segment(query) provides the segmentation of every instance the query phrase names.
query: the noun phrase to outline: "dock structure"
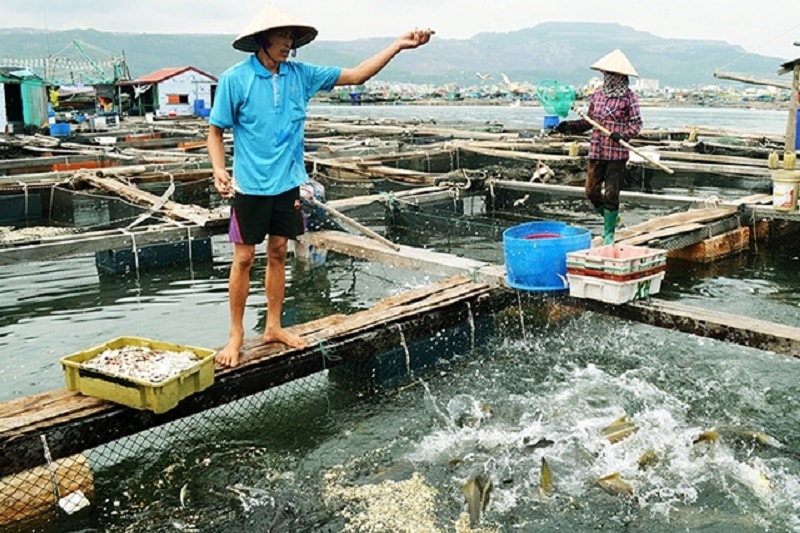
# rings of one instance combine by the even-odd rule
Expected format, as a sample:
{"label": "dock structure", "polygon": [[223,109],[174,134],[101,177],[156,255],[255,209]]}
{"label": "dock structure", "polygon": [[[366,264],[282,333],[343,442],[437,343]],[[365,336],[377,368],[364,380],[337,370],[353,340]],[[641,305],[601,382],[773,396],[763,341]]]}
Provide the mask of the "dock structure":
{"label": "dock structure", "polygon": [[[493,317],[496,312],[514,303],[515,299],[509,291],[496,291],[490,284],[476,283],[463,276],[454,276],[430,285],[385,298],[370,309],[350,315],[335,315],[292,327],[293,331],[307,339],[311,345],[304,350],[290,349],[278,343],[262,344],[259,338],[247,339],[238,367],[216,369],[214,385],[181,401],[177,407],[161,414],[129,408],[62,389],[8,401],[0,405],[0,478],[43,464],[42,441],[44,437],[53,459],[68,457],[114,440],[208,410],[318,372],[353,365],[365,367],[366,371],[356,372],[349,385],[374,390],[383,388],[384,383],[374,382],[375,376],[395,385],[407,383],[435,364],[438,357],[446,358],[454,349],[439,342],[437,359],[419,357],[412,345],[418,342],[435,342],[441,332],[472,323],[474,330],[462,330],[460,347],[467,350],[493,329]],[[375,359],[377,355],[400,348],[402,355],[390,362]]]}
{"label": "dock structure", "polygon": [[[494,332],[496,314],[525,300],[549,307],[595,312],[800,358],[800,329],[655,299],[612,305],[563,295],[545,298],[507,288],[505,266],[403,245],[387,246],[385,239],[332,230],[306,232],[299,242],[321,249],[443,277],[440,282],[385,298],[368,310],[350,315],[334,315],[291,327],[311,344],[301,351],[248,338],[238,368],[216,368],[215,383],[161,415],[129,408],[61,389],[0,403],[0,505],[22,485],[32,485],[15,477],[21,472],[38,472],[35,476],[48,476],[53,464],[89,476],[84,451],[189,417],[322,372],[337,386],[371,389],[401,386],[430,369],[437,359],[468,351],[480,338]],[[370,195],[330,200],[332,210],[349,211],[379,203],[390,211],[492,194],[499,190],[550,197],[584,197],[583,187],[577,185],[585,162],[586,142],[572,139],[531,139],[507,132],[474,132],[429,126],[329,123],[309,127],[309,142],[317,148],[305,158],[311,174],[345,189],[383,181],[387,188],[370,190]],[[226,231],[227,208],[180,203],[174,196],[175,184],[184,180],[212,186],[207,162],[193,151],[203,150],[202,133],[182,134],[179,129],[156,135],[117,138],[113,153],[106,145],[86,150],[66,143],[38,145],[41,160],[0,165],[10,175],[0,176],[0,193],[28,202],[32,194],[41,192],[43,203],[52,202],[56,185],[101,191],[138,207],[133,220],[122,226],[0,243],[0,265],[118,249],[129,249],[208,237]],[[683,210],[617,230],[618,243],[666,248],[670,257],[703,262],[741,251],[760,237],[762,221],[800,222],[800,212],[773,209],[770,194],[752,194],[733,200],[623,190],[620,199]],[[669,164],[686,172],[721,174],[763,185],[771,178],[765,152],[754,158],[682,151],[669,138],[648,140]],[[551,182],[532,182],[531,172],[546,166],[562,177]],[[377,136],[368,143],[337,137],[357,133]],[[168,184],[161,195],[146,191],[145,184]],[[455,331],[448,345],[436,339],[444,331]],[[437,343],[434,358],[421,344]],[[43,445],[52,462],[43,470]],[[402,149],[400,139],[414,147]]]}

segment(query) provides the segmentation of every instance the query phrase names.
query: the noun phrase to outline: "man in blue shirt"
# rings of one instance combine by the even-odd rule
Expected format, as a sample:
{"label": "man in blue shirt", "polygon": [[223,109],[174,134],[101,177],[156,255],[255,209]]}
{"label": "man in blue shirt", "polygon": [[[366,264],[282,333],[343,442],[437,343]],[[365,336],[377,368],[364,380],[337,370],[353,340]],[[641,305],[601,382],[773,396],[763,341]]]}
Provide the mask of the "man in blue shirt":
{"label": "man in blue shirt", "polygon": [[[208,149],[213,169],[215,189],[231,202],[229,238],[234,244],[233,260],[229,278],[230,331],[227,345],[216,354],[216,362],[223,366],[237,366],[244,339],[244,315],[256,245],[266,240],[267,268],[265,279],[267,316],[263,342],[280,342],[300,350],[308,345],[305,339],[281,326],[281,316],[285,290],[285,266],[288,242],[304,232],[299,186],[308,180],[304,163],[304,128],[307,103],[317,91],[332,89],[335,85],[360,85],[378,73],[402,50],[416,48],[428,42],[432,32],[428,30],[411,31],[397,38],[391,45],[352,68],[324,67],[288,60],[290,53],[316,38],[317,30],[271,4],[263,9],[233,43],[234,48],[253,54],[221,75],[209,120]],[[232,175],[225,169],[224,129],[233,129],[234,159]]]}

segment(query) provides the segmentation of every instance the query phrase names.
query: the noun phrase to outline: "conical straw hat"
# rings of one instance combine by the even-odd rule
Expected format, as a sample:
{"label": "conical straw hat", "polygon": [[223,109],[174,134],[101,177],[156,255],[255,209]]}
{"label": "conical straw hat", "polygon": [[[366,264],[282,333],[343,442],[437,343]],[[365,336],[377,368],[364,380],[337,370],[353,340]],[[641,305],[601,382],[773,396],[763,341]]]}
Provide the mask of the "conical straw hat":
{"label": "conical straw hat", "polygon": [[261,10],[233,42],[232,45],[235,49],[247,52],[256,52],[260,47],[255,37],[260,33],[275,28],[289,27],[295,30],[296,34],[293,47],[298,48],[311,42],[319,34],[315,28],[304,23],[297,17],[278,8],[270,3]]}
{"label": "conical straw hat", "polygon": [[620,49],[616,49],[594,63],[590,68],[601,71],[617,73],[625,75],[638,77],[638,73],[628,59]]}

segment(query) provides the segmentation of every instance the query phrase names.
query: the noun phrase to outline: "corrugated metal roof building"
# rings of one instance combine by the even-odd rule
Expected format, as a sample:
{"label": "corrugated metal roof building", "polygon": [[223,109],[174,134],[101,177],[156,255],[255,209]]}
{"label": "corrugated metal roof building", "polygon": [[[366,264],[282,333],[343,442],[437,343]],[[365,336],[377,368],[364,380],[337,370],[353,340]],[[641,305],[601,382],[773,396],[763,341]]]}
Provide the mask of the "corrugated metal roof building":
{"label": "corrugated metal roof building", "polygon": [[28,70],[17,67],[0,67],[0,132],[10,133],[27,128],[38,129],[48,125],[47,88],[43,80]]}
{"label": "corrugated metal roof building", "polygon": [[191,66],[163,68],[134,80],[121,82],[117,84],[120,89],[131,93],[133,105],[137,108],[138,114],[153,113],[157,117],[202,115],[201,109],[210,109],[213,95],[218,79],[211,75]]}

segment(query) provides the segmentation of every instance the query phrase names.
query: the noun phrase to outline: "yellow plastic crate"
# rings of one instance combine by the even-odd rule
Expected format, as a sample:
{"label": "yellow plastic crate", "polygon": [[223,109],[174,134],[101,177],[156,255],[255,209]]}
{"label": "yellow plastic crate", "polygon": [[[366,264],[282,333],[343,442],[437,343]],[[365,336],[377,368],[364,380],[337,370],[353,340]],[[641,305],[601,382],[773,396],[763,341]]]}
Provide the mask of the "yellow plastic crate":
{"label": "yellow plastic crate", "polygon": [[[95,347],[61,358],[60,361],[64,369],[67,388],[85,395],[103,399],[138,409],[145,409],[160,413],[167,411],[177,405],[179,401],[192,394],[211,386],[214,380],[214,359],[215,351],[203,348],[176,345],[164,342],[134,337],[120,337]],[[133,346],[147,348],[153,351],[190,351],[200,359],[196,364],[174,376],[161,382],[154,383],[130,377],[119,376],[80,365],[109,349],[119,349],[127,346]]]}

